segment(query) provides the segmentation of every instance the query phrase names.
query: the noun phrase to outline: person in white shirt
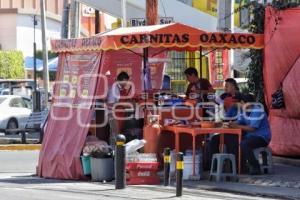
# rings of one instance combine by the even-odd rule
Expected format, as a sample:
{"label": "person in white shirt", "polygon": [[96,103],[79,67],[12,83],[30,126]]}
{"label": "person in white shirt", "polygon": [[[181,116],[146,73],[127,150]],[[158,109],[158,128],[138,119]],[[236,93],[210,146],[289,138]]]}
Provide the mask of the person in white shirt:
{"label": "person in white shirt", "polygon": [[132,89],[131,85],[129,83],[129,75],[125,72],[120,72],[117,77],[117,81],[113,84],[109,91],[107,99],[107,103],[109,104],[113,104],[121,101],[131,96],[133,92]]}
{"label": "person in white shirt", "polygon": [[111,112],[109,113],[108,118],[109,116],[110,132],[110,145],[114,147],[116,134],[117,134],[121,133],[123,124],[122,121],[124,121],[119,119],[119,120],[115,118],[115,116],[121,118],[125,116],[125,112],[118,112],[112,113],[116,110],[112,110],[115,108],[120,110],[124,109],[124,106],[120,105],[115,105],[118,103],[126,102],[129,100],[128,99],[132,98],[133,93],[132,86],[129,82],[129,75],[125,72],[121,71],[118,75],[115,83],[113,84],[108,93],[107,100],[108,106]]}

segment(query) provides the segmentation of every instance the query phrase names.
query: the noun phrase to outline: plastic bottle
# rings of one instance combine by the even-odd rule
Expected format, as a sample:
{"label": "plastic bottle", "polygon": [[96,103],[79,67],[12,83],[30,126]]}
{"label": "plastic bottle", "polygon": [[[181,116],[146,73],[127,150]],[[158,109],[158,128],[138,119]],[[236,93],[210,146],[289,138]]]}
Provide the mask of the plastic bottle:
{"label": "plastic bottle", "polygon": [[127,143],[126,144],[126,154],[130,154],[135,152],[139,149],[143,147],[146,142],[146,140],[143,140],[135,139]]}

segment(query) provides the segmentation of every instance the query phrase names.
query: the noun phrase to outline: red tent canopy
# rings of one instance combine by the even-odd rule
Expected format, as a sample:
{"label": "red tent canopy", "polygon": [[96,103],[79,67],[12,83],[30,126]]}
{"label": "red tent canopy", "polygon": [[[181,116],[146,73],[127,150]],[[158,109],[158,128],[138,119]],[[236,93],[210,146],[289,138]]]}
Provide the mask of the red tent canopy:
{"label": "red tent canopy", "polygon": [[[84,177],[80,161],[80,157],[81,153],[93,114],[91,107],[94,99],[101,96],[98,92],[107,89],[107,82],[101,79],[109,71],[115,77],[119,69],[130,72],[133,78],[143,80],[142,75],[142,66],[147,67],[150,74],[155,74],[161,77],[163,73],[163,67],[164,63],[156,63],[152,68],[147,62],[148,56],[159,59],[165,57],[161,54],[165,50],[172,50],[193,51],[205,48],[254,48],[258,49],[263,48],[263,35],[220,33],[209,33],[202,30],[178,23],[172,24],[140,27],[120,28],[89,38],[58,40],[52,40],[52,50],[60,53],[59,68],[56,83],[54,90],[53,103],[45,132],[45,136],[40,154],[38,172],[40,176],[51,178],[70,179],[80,179]],[[124,50],[129,49],[136,52],[134,54]],[[141,84],[137,84],[136,90],[141,89]],[[143,52],[144,58],[138,56]],[[128,52],[132,55],[128,56]]]}
{"label": "red tent canopy", "polygon": [[167,48],[171,50],[194,51],[198,50],[200,46],[206,48],[249,48],[260,49],[264,47],[264,38],[263,34],[226,33],[216,32],[208,32],[189,26],[179,23],[171,23],[173,24],[133,27],[120,28],[88,38],[60,40],[52,40],[52,50],[56,52],[84,51],[97,50],[118,50],[123,49],[144,48],[148,47],[157,48]]}

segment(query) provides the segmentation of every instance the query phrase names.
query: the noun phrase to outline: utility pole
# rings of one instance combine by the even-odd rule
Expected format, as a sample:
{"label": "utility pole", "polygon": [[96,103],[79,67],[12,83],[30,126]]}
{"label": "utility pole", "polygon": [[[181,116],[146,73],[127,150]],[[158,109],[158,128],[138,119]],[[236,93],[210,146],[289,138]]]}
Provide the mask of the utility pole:
{"label": "utility pole", "polygon": [[149,25],[156,25],[158,20],[158,0],[146,0],[146,24]]}
{"label": "utility pole", "polygon": [[71,0],[70,11],[71,23],[71,27],[70,32],[71,38],[75,38],[79,37],[80,29],[80,14],[79,16],[80,11],[80,7],[79,2],[73,0],[72,2]]}
{"label": "utility pole", "polygon": [[70,10],[68,0],[64,0],[63,7],[62,25],[61,28],[61,38],[68,38],[69,22],[69,8]]}
{"label": "utility pole", "polygon": [[[234,0],[218,0],[218,8],[217,6],[218,19],[217,30],[220,32],[234,32],[234,12],[233,14],[234,8]],[[232,66],[234,61],[233,54],[234,53],[233,50],[229,50],[228,52],[229,66],[229,72],[230,77],[234,77],[234,72],[233,74]]]}
{"label": "utility pole", "polygon": [[99,10],[96,9],[95,12],[95,34],[101,33],[100,32],[100,15]]}
{"label": "utility pole", "polygon": [[36,59],[36,28],[37,22],[36,15],[34,15],[33,18],[33,35],[34,39],[33,44],[33,56],[34,60],[33,61],[34,69],[33,73],[34,77],[34,87],[32,93],[33,108],[33,112],[39,112],[41,109],[40,93],[37,89],[37,78]]}
{"label": "utility pole", "polygon": [[49,87],[48,89],[49,83],[49,79],[48,62],[48,53],[46,37],[46,24],[45,7],[45,0],[40,0],[41,18],[41,22],[42,40],[43,58],[43,74],[45,94],[46,104],[46,109],[48,105],[48,97]]}
{"label": "utility pole", "polygon": [[34,34],[33,50],[34,64],[33,62],[34,66],[34,86],[33,91],[36,92],[37,90],[37,82],[36,71],[37,73],[36,66],[36,33],[35,28],[37,24],[36,14],[35,16],[34,14],[33,19],[33,24],[34,32],[33,36]]}
{"label": "utility pole", "polygon": [[126,8],[126,0],[121,0],[121,4],[122,16],[122,27],[127,27],[127,23]]}

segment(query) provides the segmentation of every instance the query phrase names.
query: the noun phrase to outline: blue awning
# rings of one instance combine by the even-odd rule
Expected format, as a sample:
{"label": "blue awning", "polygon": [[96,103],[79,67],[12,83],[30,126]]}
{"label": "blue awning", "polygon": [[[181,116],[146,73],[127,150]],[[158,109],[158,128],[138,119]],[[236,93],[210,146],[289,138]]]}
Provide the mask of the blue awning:
{"label": "blue awning", "polygon": [[[34,58],[32,57],[27,56],[24,61],[24,65],[26,70],[32,70],[33,72],[34,68]],[[48,67],[49,71],[57,71],[58,57],[57,57],[50,59],[48,62]],[[36,59],[36,70],[38,71],[42,71],[43,69],[43,60],[39,59]]]}

